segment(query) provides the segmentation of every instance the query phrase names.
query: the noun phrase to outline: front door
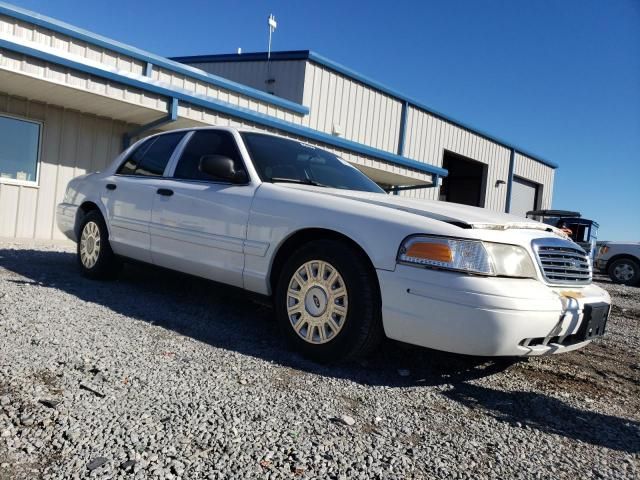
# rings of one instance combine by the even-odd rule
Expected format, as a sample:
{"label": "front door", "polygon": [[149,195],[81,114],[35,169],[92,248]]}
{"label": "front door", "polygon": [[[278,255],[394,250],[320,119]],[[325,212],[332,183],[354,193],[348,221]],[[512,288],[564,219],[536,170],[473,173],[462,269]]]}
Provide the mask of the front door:
{"label": "front door", "polygon": [[158,189],[154,197],[150,228],[152,260],[157,265],[241,287],[244,264],[243,250],[250,207],[255,188],[252,184],[237,185],[214,178],[200,171],[199,166],[201,157],[215,154],[230,157],[236,164],[236,171],[245,169],[233,135],[229,131],[209,130],[198,130],[193,133],[168,178],[162,180],[162,188]]}
{"label": "front door", "polygon": [[161,178],[174,150],[184,135],[184,131],[149,138],[132,151],[116,172],[116,174],[106,178],[101,198],[107,210],[109,229],[109,240],[112,248],[116,254],[151,263],[149,226],[153,201]]}

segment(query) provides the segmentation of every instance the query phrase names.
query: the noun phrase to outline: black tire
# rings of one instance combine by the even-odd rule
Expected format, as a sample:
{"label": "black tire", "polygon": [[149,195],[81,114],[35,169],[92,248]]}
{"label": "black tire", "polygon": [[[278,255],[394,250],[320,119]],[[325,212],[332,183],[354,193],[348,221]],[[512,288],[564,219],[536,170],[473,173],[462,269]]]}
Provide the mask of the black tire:
{"label": "black tire", "polygon": [[[77,261],[82,275],[90,279],[99,280],[114,279],[120,271],[122,266],[122,261],[114,254],[109,242],[108,230],[104,220],[100,212],[95,210],[90,211],[81,219],[78,231],[77,252]],[[87,249],[82,245],[85,229],[99,232],[99,243],[94,241],[94,246],[98,243],[97,257],[94,262],[83,261],[81,249],[85,248],[84,252],[86,255]]]}
{"label": "black tire", "polygon": [[[275,299],[277,320],[281,330],[293,348],[313,360],[325,363],[345,361],[363,357],[372,352],[379,344],[383,337],[380,293],[375,272],[362,253],[344,242],[333,240],[319,240],[308,243],[294,252],[283,266],[277,285]],[[348,302],[345,316],[341,319],[339,332],[324,331],[324,335],[333,337],[323,343],[313,344],[301,337],[294,328],[294,320],[290,319],[287,307],[290,301],[289,287],[295,273],[307,263],[315,260],[328,263],[327,270],[332,271],[329,267],[335,268],[340,276],[346,290]],[[326,303],[325,312],[331,308],[332,301],[325,298]],[[311,315],[305,304],[301,306],[306,315]],[[312,327],[319,336],[321,327]],[[311,295],[314,302],[318,303],[315,295]],[[335,302],[339,305],[341,301],[336,298]]]}
{"label": "black tire", "polygon": [[625,257],[614,260],[608,267],[608,275],[614,283],[629,285],[636,285],[640,283],[640,263],[632,258]]}

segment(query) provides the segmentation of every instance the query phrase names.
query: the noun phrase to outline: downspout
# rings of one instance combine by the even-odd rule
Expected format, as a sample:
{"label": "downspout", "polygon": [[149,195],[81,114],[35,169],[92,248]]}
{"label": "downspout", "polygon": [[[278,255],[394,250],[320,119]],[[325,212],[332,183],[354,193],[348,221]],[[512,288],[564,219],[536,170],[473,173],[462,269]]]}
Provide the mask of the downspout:
{"label": "downspout", "polygon": [[141,126],[134,130],[123,135],[123,150],[129,147],[132,139],[138,136],[142,133],[168,123],[174,122],[177,120],[178,104],[178,100],[175,98],[171,98],[167,115],[163,117]]}
{"label": "downspout", "polygon": [[[402,106],[397,153],[399,156],[404,156],[406,136],[406,129],[409,105],[409,101],[403,101]],[[388,190],[395,195],[398,195],[400,191],[414,190],[418,189],[439,187],[440,179],[440,175],[432,174],[432,181],[431,185],[425,185],[403,186],[405,187],[396,186]]]}
{"label": "downspout", "polygon": [[399,137],[398,143],[397,154],[401,156],[404,156],[405,145],[406,131],[407,117],[408,113],[408,102],[405,100],[402,104],[401,118],[400,122]]}
{"label": "downspout", "polygon": [[515,153],[516,155],[515,149],[511,149],[510,156],[509,167],[509,171],[507,183],[507,192],[505,206],[505,212],[510,213],[511,208],[511,204],[512,188],[514,171],[515,161]]}

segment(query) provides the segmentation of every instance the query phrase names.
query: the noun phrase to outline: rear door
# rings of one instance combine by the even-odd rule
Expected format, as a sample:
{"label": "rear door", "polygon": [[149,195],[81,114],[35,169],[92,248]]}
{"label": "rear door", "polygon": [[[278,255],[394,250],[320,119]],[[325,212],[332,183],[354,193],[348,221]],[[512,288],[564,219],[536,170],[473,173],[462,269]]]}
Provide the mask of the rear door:
{"label": "rear door", "polygon": [[115,253],[142,261],[151,262],[149,225],[153,202],[163,174],[176,147],[186,132],[176,132],[149,138],[132,151],[118,169],[115,174],[105,179],[106,183],[102,196],[102,201],[107,210],[109,229],[110,243]]}
{"label": "rear door", "polygon": [[249,211],[256,186],[249,183],[238,185],[211,177],[199,170],[199,163],[202,156],[215,154],[230,157],[236,164],[236,170],[246,170],[232,132],[220,130],[197,130],[192,133],[168,178],[162,180],[163,194],[154,195],[150,230],[152,258],[154,263],[161,266],[241,287],[244,264],[243,248],[246,237]]}

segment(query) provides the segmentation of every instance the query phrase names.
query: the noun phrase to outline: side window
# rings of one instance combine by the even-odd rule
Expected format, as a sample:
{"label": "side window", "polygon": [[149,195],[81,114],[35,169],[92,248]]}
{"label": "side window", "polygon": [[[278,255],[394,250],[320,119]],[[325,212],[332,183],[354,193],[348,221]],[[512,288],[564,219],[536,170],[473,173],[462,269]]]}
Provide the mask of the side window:
{"label": "side window", "polygon": [[231,158],[235,164],[236,171],[245,170],[234,138],[231,133],[225,131],[207,130],[201,130],[195,132],[183,152],[176,166],[174,178],[186,179],[216,181],[221,180],[204,173],[199,170],[199,163],[202,156],[215,154],[222,155]]}
{"label": "side window", "polygon": [[174,150],[184,135],[184,131],[162,135],[150,139],[144,142],[134,151],[130,155],[117,171],[118,174],[130,175],[153,176],[161,176]]}
{"label": "side window", "polygon": [[151,138],[141,143],[136,149],[131,152],[125,161],[118,169],[116,173],[124,175],[133,175],[138,164],[155,139]]}

